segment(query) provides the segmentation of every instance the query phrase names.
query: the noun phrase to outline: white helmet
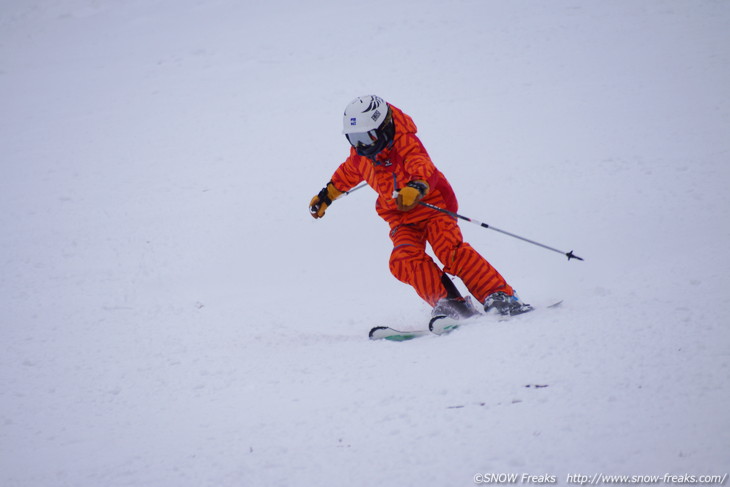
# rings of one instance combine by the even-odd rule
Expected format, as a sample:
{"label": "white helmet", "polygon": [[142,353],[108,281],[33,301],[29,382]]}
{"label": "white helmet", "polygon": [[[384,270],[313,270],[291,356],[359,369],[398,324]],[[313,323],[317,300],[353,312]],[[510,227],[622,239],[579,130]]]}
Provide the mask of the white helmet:
{"label": "white helmet", "polygon": [[374,95],[368,95],[357,98],[348,104],[345,110],[343,120],[343,131],[351,145],[355,148],[358,154],[368,157],[373,157],[389,144],[393,139],[395,131],[389,107],[383,99]]}
{"label": "white helmet", "polygon": [[356,98],[348,104],[345,110],[343,120],[343,134],[359,132],[365,132],[379,128],[385,119],[388,113],[388,108],[386,102],[380,97],[373,95],[369,95]]}

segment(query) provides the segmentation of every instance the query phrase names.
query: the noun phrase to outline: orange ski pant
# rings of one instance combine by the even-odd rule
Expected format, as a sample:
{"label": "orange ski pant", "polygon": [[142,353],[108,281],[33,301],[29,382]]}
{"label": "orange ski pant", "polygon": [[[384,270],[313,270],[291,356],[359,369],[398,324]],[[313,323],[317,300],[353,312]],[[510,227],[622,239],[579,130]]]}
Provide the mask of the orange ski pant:
{"label": "orange ski pant", "polygon": [[[447,290],[441,280],[443,272],[460,278],[471,294],[481,303],[492,293],[502,291],[510,295],[514,292],[501,275],[476,250],[463,240],[461,231],[455,219],[447,215],[437,215],[428,220],[396,226],[391,231],[390,236],[394,246],[390,258],[390,271],[399,280],[412,286],[418,295],[433,307],[439,299],[447,297]],[[426,243],[429,243],[436,257],[443,265],[443,271],[426,252]]]}

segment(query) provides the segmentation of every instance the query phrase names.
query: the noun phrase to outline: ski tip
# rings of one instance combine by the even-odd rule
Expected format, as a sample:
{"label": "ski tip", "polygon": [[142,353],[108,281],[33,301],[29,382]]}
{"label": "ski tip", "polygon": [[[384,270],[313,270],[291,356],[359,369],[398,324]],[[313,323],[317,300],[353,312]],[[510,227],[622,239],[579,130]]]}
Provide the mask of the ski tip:
{"label": "ski tip", "polygon": [[370,339],[379,339],[374,335],[376,335],[378,331],[388,329],[388,327],[382,326],[376,326],[371,329],[368,335]]}

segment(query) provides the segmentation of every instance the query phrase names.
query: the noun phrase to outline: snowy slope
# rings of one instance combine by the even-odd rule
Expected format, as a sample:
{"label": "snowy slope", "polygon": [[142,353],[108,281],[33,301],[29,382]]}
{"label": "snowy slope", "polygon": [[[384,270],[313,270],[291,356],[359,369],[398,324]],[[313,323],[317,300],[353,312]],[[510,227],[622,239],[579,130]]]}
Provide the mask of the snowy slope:
{"label": "snowy slope", "polygon": [[[723,474],[730,470],[730,319],[730,197],[726,188],[730,182],[730,4],[722,1],[447,1],[297,2],[49,0],[34,2],[5,0],[0,6],[0,484],[6,486],[473,485],[476,473],[550,474],[565,485],[569,474]],[[347,154],[339,123],[343,108],[354,96],[376,92],[413,116],[430,154],[456,188],[462,213],[587,258],[581,263],[465,223],[463,233],[531,304],[566,299],[562,308],[402,344],[367,341],[367,331],[375,324],[422,327],[429,311],[411,290],[389,276],[387,226],[373,213],[374,194],[368,188],[336,202],[322,221],[310,219],[305,206]]]}

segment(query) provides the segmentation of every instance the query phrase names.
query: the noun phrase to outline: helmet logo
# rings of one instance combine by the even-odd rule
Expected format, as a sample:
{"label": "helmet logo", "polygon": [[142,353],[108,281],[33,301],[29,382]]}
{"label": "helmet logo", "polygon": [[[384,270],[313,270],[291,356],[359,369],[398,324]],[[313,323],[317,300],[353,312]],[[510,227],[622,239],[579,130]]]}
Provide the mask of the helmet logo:
{"label": "helmet logo", "polygon": [[379,107],[382,101],[382,99],[376,96],[371,96],[371,99],[368,107],[364,110],[363,109],[363,113],[373,110]]}
{"label": "helmet logo", "polygon": [[379,110],[375,110],[375,111],[371,117],[372,120],[375,121],[380,117],[381,113],[380,114]]}
{"label": "helmet logo", "polygon": [[357,123],[357,119],[355,117],[351,117],[353,118],[350,118],[350,124],[351,126],[355,126]]}

